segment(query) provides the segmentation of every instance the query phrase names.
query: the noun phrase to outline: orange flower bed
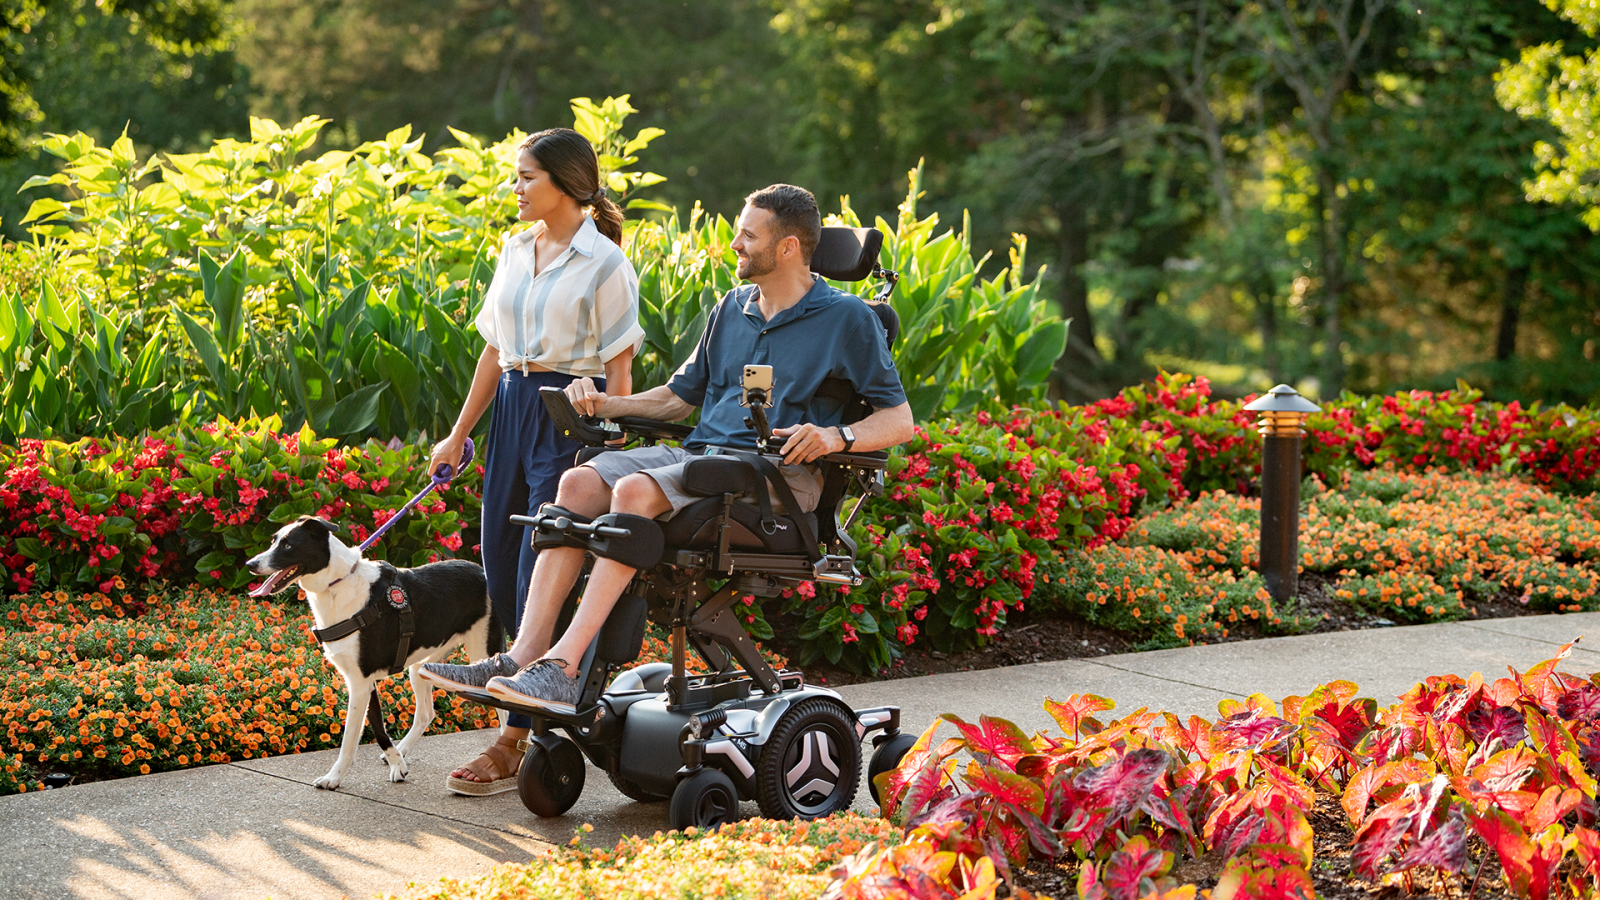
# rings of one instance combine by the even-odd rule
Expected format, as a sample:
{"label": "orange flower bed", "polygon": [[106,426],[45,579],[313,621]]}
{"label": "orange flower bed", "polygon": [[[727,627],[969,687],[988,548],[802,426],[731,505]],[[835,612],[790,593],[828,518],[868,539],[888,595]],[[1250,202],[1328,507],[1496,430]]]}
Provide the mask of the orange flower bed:
{"label": "orange flower bed", "polygon": [[813,822],[752,819],[730,823],[712,832],[695,829],[623,839],[610,850],[584,848],[576,837],[573,844],[527,864],[505,864],[483,875],[457,881],[447,879],[404,895],[412,900],[512,900],[516,898],[632,900],[722,898],[761,900],[814,900],[833,880],[829,870],[869,846],[898,843],[900,831],[886,820],[846,813]]}
{"label": "orange flower bed", "polygon": [[[1401,622],[1445,621],[1475,612],[1475,604],[1491,599],[1518,601],[1533,610],[1556,612],[1600,609],[1600,497],[1568,497],[1518,479],[1468,474],[1382,470],[1344,472],[1331,487],[1314,476],[1307,480],[1300,524],[1301,570],[1327,577],[1336,596],[1378,616]],[[1171,646],[1227,636],[1241,622],[1267,634],[1301,631],[1315,623],[1292,609],[1275,609],[1259,576],[1259,499],[1214,491],[1137,520],[1122,540],[1093,550],[1068,552],[1046,568],[1043,603],[1078,611],[1092,622],[1144,638],[1146,646]]]}
{"label": "orange flower bed", "polygon": [[[44,774],[61,771],[81,778],[106,778],[337,747],[347,701],[343,681],[325,659],[310,632],[313,621],[304,604],[259,600],[192,586],[139,600],[127,593],[114,600],[101,594],[15,595],[0,604],[0,663],[8,674],[0,694],[0,795],[39,788]],[[482,728],[496,724],[494,711],[440,691],[435,699],[438,718],[430,734]],[[403,678],[391,678],[379,687],[392,733],[409,727],[415,700]],[[649,636],[640,661],[669,659],[668,645],[657,636]]]}

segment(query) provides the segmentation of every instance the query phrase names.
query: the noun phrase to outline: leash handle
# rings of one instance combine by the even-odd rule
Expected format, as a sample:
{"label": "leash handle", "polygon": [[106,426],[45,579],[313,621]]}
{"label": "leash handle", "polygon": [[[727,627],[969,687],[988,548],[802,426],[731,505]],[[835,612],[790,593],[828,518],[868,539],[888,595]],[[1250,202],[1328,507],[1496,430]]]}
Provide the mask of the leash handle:
{"label": "leash handle", "polygon": [[473,440],[469,437],[464,439],[462,457],[458,465],[454,467],[447,463],[441,464],[432,475],[432,480],[435,487],[440,486],[452,480],[455,475],[466,470],[474,458],[475,450]]}
{"label": "leash handle", "polygon": [[364,552],[379,540],[385,533],[433,490],[448,483],[458,471],[465,471],[474,457],[474,446],[471,438],[466,438],[459,466],[453,467],[448,464],[441,464],[431,477],[431,482],[412,498],[386,522],[380,526],[365,540],[358,545],[358,551]]}

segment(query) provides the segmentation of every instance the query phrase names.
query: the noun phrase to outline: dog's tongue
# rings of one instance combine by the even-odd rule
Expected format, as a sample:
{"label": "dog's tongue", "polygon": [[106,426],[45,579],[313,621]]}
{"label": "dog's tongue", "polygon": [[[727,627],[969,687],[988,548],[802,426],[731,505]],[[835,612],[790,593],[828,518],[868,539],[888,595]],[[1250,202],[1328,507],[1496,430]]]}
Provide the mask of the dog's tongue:
{"label": "dog's tongue", "polygon": [[256,597],[262,597],[274,593],[279,587],[291,574],[290,568],[272,572],[257,588],[249,592],[249,596]]}

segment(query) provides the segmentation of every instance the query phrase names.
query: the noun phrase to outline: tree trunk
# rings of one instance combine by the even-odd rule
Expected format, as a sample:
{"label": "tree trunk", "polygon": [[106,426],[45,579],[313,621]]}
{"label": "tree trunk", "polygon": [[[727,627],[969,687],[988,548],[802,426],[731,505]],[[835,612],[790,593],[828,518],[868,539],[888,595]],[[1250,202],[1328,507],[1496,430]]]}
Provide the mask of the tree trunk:
{"label": "tree trunk", "polygon": [[1517,334],[1520,316],[1520,309],[1525,296],[1529,274],[1529,267],[1525,264],[1509,268],[1505,276],[1495,354],[1496,360],[1504,362],[1511,359],[1515,355]]}
{"label": "tree trunk", "polygon": [[1317,165],[1318,202],[1321,222],[1320,236],[1323,282],[1321,293],[1321,304],[1324,315],[1324,355],[1322,397],[1329,398],[1336,396],[1343,389],[1345,370],[1342,352],[1341,305],[1345,289],[1344,256],[1344,228],[1342,220],[1342,202],[1337,193],[1338,178],[1330,166],[1325,163]]}
{"label": "tree trunk", "polygon": [[1069,203],[1057,209],[1061,227],[1059,235],[1059,262],[1062,281],[1061,294],[1064,318],[1070,319],[1067,347],[1056,367],[1062,386],[1062,398],[1075,401],[1097,399],[1100,392],[1095,389],[1096,372],[1105,363],[1096,348],[1094,323],[1088,304],[1086,283],[1081,269],[1087,261],[1089,238],[1085,205],[1078,203]]}

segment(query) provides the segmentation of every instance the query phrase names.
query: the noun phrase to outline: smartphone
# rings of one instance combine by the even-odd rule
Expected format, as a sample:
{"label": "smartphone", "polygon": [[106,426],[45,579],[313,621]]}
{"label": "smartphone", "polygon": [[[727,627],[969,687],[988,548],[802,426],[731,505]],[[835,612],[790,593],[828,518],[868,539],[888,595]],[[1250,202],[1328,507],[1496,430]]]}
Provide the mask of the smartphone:
{"label": "smartphone", "polygon": [[759,392],[761,398],[758,402],[764,405],[770,404],[773,384],[772,366],[768,365],[746,365],[743,371],[742,390],[740,398],[740,405],[747,407],[751,405],[751,392]]}
{"label": "smartphone", "polygon": [[744,368],[742,385],[745,391],[760,390],[770,393],[773,386],[773,371],[771,365],[746,365]]}

